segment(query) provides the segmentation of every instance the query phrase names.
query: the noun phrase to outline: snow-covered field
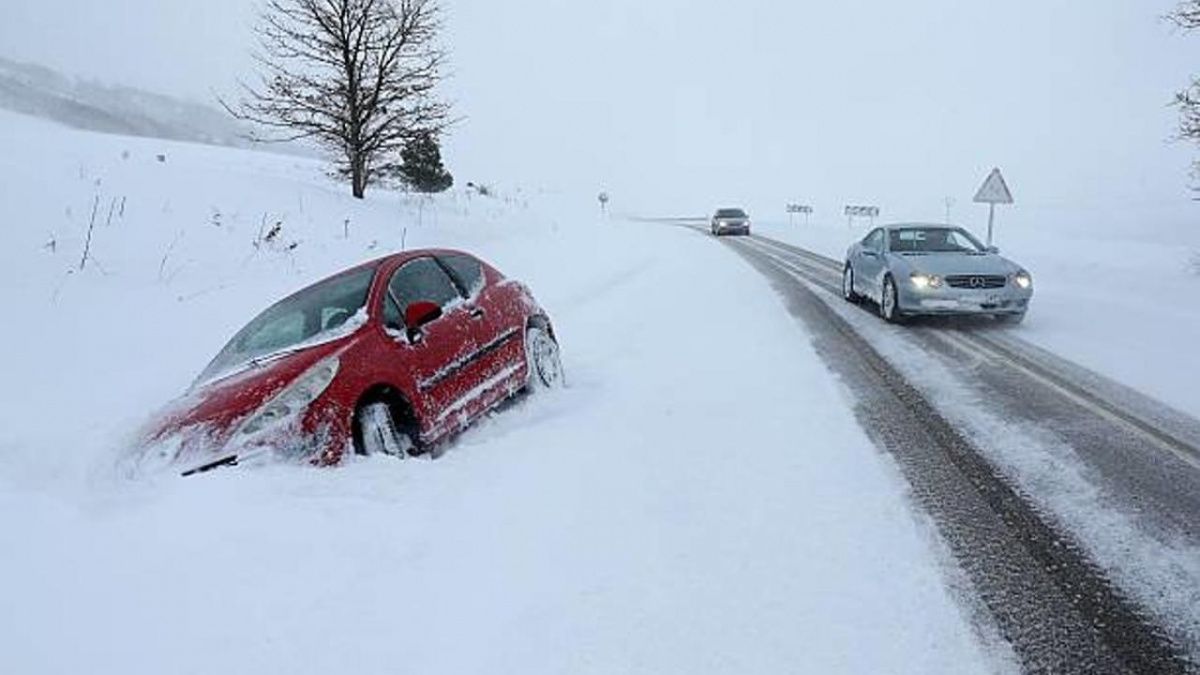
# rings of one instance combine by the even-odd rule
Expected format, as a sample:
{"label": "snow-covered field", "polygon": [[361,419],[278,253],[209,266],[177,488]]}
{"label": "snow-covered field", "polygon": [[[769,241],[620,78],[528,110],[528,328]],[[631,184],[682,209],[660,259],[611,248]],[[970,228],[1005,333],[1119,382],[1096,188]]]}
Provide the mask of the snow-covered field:
{"label": "snow-covered field", "polygon": [[[0,262],[6,317],[0,339],[5,371],[0,399],[0,673],[316,672],[648,672],[966,672],[995,670],[1009,662],[970,622],[930,527],[911,511],[900,476],[857,427],[842,392],[762,278],[723,246],[674,228],[600,220],[564,195],[508,190],[506,200],[456,193],[429,202],[379,192],[358,203],[321,177],[319,164],[291,157],[69,131],[24,117],[0,115],[0,198],[5,216]],[[121,477],[113,466],[129,435],[152,410],[180,392],[232,332],[274,298],[352,263],[396,249],[402,244],[467,247],[529,284],[557,321],[571,386],[527,400],[465,433],[440,460],[361,459],[331,470],[283,465],[220,471],[197,479]],[[90,260],[78,269],[94,210]]]}
{"label": "snow-covered field", "polygon": [[[994,240],[1003,254],[1032,271],[1036,293],[1025,323],[1011,329],[1027,340],[1161,400],[1196,417],[1200,417],[1200,350],[1195,349],[1200,342],[1200,233],[1194,228],[1147,221],[1133,214],[1120,226],[1110,214],[1094,227],[1078,214],[1065,217],[1052,211],[1023,213],[1019,219],[1000,210]],[[759,218],[756,222],[757,233],[796,244],[842,261],[851,242],[862,237],[871,228],[861,221],[850,229],[845,222],[815,221],[808,225]],[[986,234],[986,207],[978,207],[979,213],[965,225],[981,238]]]}

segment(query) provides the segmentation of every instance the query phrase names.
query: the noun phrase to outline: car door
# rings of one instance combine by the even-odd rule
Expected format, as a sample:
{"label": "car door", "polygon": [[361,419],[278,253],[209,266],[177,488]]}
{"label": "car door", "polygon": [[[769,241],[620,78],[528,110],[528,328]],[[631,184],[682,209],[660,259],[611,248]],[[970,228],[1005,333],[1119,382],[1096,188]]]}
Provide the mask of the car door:
{"label": "car door", "polygon": [[[389,281],[385,298],[384,320],[398,352],[393,367],[409,369],[408,377],[398,377],[394,381],[415,380],[417,391],[409,396],[422,421],[425,433],[435,437],[443,434],[446,421],[454,412],[460,400],[478,383],[478,373],[472,368],[475,346],[472,338],[472,319],[466,311],[459,289],[442,265],[430,255],[407,261],[395,271]],[[405,309],[414,302],[435,302],[442,310],[442,316],[418,328],[404,324]]]}
{"label": "car door", "polygon": [[498,400],[508,394],[506,384],[514,381],[523,363],[522,336],[523,318],[505,306],[511,293],[487,282],[482,263],[472,256],[460,253],[447,253],[436,256],[455,282],[464,298],[463,312],[470,318],[468,328],[473,349],[473,366],[477,371],[477,399],[463,402],[472,417],[488,409]]}
{"label": "car door", "polygon": [[856,285],[861,284],[861,289],[872,298],[878,298],[880,294],[880,286],[884,261],[882,248],[884,237],[882,228],[875,228],[863,240],[859,248],[858,259],[855,265],[857,271]]}

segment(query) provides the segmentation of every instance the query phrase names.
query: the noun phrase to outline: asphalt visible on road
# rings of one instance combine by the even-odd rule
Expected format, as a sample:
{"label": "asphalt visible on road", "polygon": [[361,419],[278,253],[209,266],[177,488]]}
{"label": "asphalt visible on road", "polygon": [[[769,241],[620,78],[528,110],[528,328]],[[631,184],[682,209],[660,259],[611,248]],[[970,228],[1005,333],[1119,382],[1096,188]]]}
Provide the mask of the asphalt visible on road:
{"label": "asphalt visible on road", "polygon": [[[931,517],[976,597],[972,611],[983,612],[1013,649],[1025,671],[1055,673],[1200,673],[1195,651],[1197,637],[1167,628],[1091,559],[1069,527],[1044,512],[979,446],[980,440],[963,432],[928,394],[917,387],[831,305],[829,294],[840,295],[840,263],[793,246],[757,236],[720,239],[760,271],[783,297],[790,312],[808,327],[819,353],[855,396],[858,418],[878,446],[893,457],[911,487],[914,500]],[[1049,429],[1078,452],[1089,473],[1115,503],[1132,505],[1140,526],[1197,544],[1200,536],[1200,422],[978,321],[935,320],[907,326],[928,352],[958,363],[969,357],[987,365],[971,370],[971,386],[981,392],[992,413]]]}

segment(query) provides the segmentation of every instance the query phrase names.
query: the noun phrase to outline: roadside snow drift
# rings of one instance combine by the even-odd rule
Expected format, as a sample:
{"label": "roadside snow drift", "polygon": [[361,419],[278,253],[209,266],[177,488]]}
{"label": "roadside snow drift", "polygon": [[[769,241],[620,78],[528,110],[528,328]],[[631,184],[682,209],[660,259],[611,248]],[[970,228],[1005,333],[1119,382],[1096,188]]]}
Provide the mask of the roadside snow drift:
{"label": "roadside snow drift", "polygon": [[[8,114],[0,119],[0,173],[6,217],[0,267],[7,303],[0,348],[6,368],[0,411],[0,598],[0,672],[578,673],[963,672],[994,670],[1000,657],[983,647],[948,588],[931,531],[911,511],[897,473],[857,429],[843,395],[767,285],[726,248],[674,228],[604,221],[576,213],[564,195],[509,192],[503,200],[456,193],[430,201],[378,192],[358,203],[321,177],[320,165],[290,157],[74,132]],[[198,479],[125,480],[113,467],[130,434],[155,408],[180,393],[234,330],[279,296],[355,262],[404,246],[441,245],[470,249],[531,286],[558,324],[570,387],[525,400],[468,431],[438,461],[373,458],[326,470],[279,464],[217,471]]]}

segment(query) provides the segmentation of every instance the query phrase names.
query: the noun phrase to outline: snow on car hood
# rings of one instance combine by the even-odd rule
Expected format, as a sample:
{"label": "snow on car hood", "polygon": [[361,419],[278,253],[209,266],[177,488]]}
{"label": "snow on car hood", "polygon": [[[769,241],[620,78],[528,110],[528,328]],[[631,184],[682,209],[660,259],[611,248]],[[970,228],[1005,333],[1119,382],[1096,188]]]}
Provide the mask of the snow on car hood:
{"label": "snow on car hood", "polygon": [[889,255],[891,260],[900,260],[914,271],[942,276],[958,274],[1001,275],[1010,275],[1021,269],[1012,262],[1001,256],[993,254],[973,255],[949,253],[898,254],[894,253]]}
{"label": "snow on car hood", "polygon": [[338,352],[345,344],[341,341],[327,341],[298,350],[292,351],[267,363],[249,368],[192,389],[159,413],[144,435],[148,439],[154,439],[193,427],[204,427],[209,435],[218,440],[224,437],[241,419],[250,414],[317,362],[333,353]]}

